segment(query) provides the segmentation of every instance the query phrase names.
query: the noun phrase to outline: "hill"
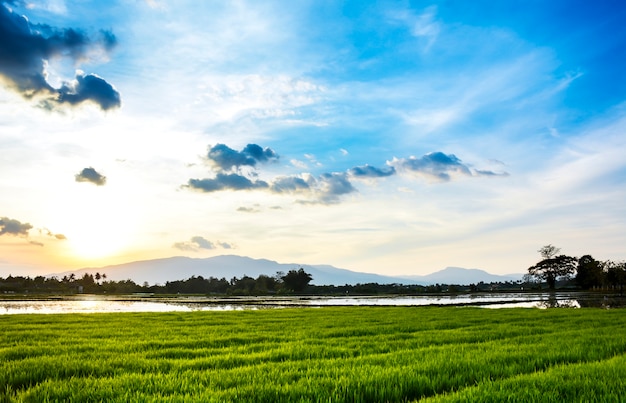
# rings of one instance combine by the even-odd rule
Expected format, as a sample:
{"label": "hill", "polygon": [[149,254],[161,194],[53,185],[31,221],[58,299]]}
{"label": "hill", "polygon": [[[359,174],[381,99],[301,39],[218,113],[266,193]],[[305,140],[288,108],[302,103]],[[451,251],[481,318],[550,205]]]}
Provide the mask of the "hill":
{"label": "hill", "polygon": [[443,284],[466,284],[484,282],[517,280],[522,277],[499,276],[490,274],[484,271],[475,269],[449,268],[424,276],[389,276],[359,272],[338,268],[328,265],[309,265],[289,263],[285,264],[265,259],[260,259],[231,255],[205,258],[174,257],[132,262],[123,264],[100,267],[91,267],[69,272],[58,273],[53,275],[60,277],[74,273],[78,278],[87,273],[104,273],[109,280],[120,281],[129,279],[140,285],[146,282],[150,284],[164,284],[169,281],[184,280],[194,276],[210,277],[231,279],[235,277],[240,278],[245,275],[255,278],[262,274],[272,276],[279,272],[288,272],[289,270],[302,268],[313,277],[312,285],[334,285],[375,283],[384,284],[398,283],[427,285],[436,283]]}
{"label": "hill", "polygon": [[463,285],[476,284],[482,282],[486,283],[514,281],[521,280],[523,274],[499,275],[495,275],[479,269],[469,269],[454,267],[446,267],[448,268],[423,276],[407,276],[411,279],[428,284],[454,284]]}

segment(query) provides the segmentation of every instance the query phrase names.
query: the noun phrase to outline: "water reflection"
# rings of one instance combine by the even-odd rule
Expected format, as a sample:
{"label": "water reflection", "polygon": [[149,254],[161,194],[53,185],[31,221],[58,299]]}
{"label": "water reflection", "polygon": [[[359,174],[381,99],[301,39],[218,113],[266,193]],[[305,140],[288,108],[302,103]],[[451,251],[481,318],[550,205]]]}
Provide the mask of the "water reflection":
{"label": "water reflection", "polygon": [[43,314],[60,313],[83,313],[126,312],[155,312],[186,311],[185,307],[174,304],[144,301],[124,301],[94,300],[61,300],[57,301],[43,300],[5,301],[0,301],[0,313],[5,314],[18,314],[39,313]]}
{"label": "water reflection", "polygon": [[610,308],[626,306],[625,299],[616,295],[608,296],[579,293],[504,293],[500,294],[475,294],[436,296],[381,296],[366,297],[362,296],[328,297],[239,297],[218,298],[214,297],[184,297],[170,298],[148,297],[116,297],[94,296],[62,297],[47,299],[0,300],[0,314],[59,313],[149,312],[202,311],[220,311],[281,308],[288,307],[357,306],[476,306],[488,308],[565,308],[598,307]]}

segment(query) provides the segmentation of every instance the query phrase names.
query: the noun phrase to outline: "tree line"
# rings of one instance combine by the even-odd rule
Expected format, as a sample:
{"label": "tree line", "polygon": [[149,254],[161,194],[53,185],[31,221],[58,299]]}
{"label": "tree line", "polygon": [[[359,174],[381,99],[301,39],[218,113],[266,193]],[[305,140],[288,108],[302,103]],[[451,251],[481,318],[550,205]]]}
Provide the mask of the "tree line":
{"label": "tree line", "polygon": [[167,282],[163,285],[150,285],[146,282],[141,286],[131,280],[115,281],[107,280],[106,274],[95,273],[95,275],[87,273],[80,278],[73,274],[62,278],[38,276],[33,278],[20,276],[10,276],[6,278],[0,278],[0,293],[58,293],[62,294],[81,293],[100,293],[117,294],[142,293],[177,294],[259,295],[272,294],[285,294],[302,293],[308,286],[313,277],[301,268],[292,270],[286,273],[278,271],[275,276],[259,275],[256,279],[245,275],[241,278],[233,277],[232,279],[196,276],[183,280]]}
{"label": "tree line", "polygon": [[603,289],[618,290],[622,295],[626,284],[626,261],[616,262],[611,260],[603,261],[598,261],[590,255],[584,255],[580,258],[559,254],[561,249],[549,244],[538,249],[543,260],[528,268],[528,275],[546,283],[549,289],[555,289],[558,280],[567,281],[574,279],[575,285],[582,289]]}
{"label": "tree line", "polygon": [[399,295],[422,294],[457,293],[500,290],[519,290],[521,283],[512,281],[492,283],[482,283],[467,285],[445,284],[422,285],[393,283],[389,284],[369,283],[337,285],[311,285],[312,276],[301,268],[287,273],[278,272],[273,276],[263,275],[253,278],[245,275],[240,278],[234,277],[230,279],[213,277],[193,276],[185,280],[170,281],[162,285],[137,284],[131,280],[115,281],[108,280],[106,274],[85,274],[81,277],[72,275],[61,278],[38,276],[34,278],[10,276],[6,278],[0,278],[0,293],[67,294],[85,293],[98,294],[130,294],[137,293],[170,294],[239,295],[291,295],[296,294],[319,295],[386,295],[395,294]]}

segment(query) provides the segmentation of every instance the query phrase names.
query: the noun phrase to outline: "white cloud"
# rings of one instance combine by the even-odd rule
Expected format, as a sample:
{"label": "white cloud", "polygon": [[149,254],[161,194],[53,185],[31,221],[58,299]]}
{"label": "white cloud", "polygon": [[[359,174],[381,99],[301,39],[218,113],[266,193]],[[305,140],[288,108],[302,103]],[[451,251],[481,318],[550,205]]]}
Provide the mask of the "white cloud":
{"label": "white cloud", "polygon": [[392,9],[385,11],[390,23],[399,23],[405,25],[409,31],[411,35],[419,39],[423,39],[422,50],[427,53],[436,41],[441,29],[441,24],[436,20],[437,10],[437,6],[431,6],[424,9],[420,14],[408,9]]}

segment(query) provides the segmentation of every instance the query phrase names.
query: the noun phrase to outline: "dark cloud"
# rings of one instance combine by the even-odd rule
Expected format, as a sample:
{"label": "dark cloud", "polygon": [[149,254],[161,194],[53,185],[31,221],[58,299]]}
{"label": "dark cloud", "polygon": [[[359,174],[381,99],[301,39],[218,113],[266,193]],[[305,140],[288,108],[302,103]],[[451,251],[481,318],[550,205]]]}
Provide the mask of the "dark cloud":
{"label": "dark cloud", "polygon": [[252,181],[244,176],[237,174],[230,174],[218,173],[215,178],[199,179],[190,179],[186,187],[205,192],[212,192],[224,190],[243,190],[262,189],[270,187],[267,183],[261,180],[256,180]]}
{"label": "dark cloud", "polygon": [[94,49],[101,49],[109,53],[117,43],[115,36],[109,31],[102,31],[94,38],[79,30],[71,28],[57,28],[44,24],[31,24],[26,17],[17,14],[7,5],[15,2],[3,2],[0,6],[0,76],[7,85],[29,100],[35,97],[42,98],[46,107],[53,108],[64,103],[74,105],[87,101],[93,102],[105,110],[120,106],[120,95],[111,85],[101,78],[91,74],[87,75],[77,74],[74,81],[63,84],[59,90],[54,88],[47,82],[46,61],[56,57],[66,57],[72,59],[77,63],[87,58]]}
{"label": "dark cloud", "polygon": [[[242,151],[237,151],[223,144],[218,144],[209,148],[207,159],[219,170],[214,178],[200,179],[190,179],[185,187],[206,192],[214,192],[226,190],[261,190],[276,194],[294,195],[299,198],[298,203],[311,204],[337,204],[343,196],[357,191],[350,180],[384,178],[403,173],[424,176],[441,181],[450,181],[453,175],[478,176],[504,176],[509,174],[483,170],[476,170],[471,168],[454,155],[441,152],[432,152],[419,158],[413,157],[400,159],[396,158],[387,162],[387,167],[379,168],[367,164],[351,168],[344,172],[336,172],[326,173],[316,176],[306,173],[295,175],[279,176],[268,182],[257,179],[258,175],[255,169],[258,163],[271,161],[280,158],[273,150],[249,143]],[[241,207],[236,211],[245,212],[259,212],[256,209]],[[239,169],[246,166],[253,168],[244,176]]]}
{"label": "dark cloud", "polygon": [[223,144],[217,144],[208,150],[207,159],[212,165],[221,170],[227,171],[245,166],[255,167],[259,162],[263,163],[278,160],[279,156],[270,148],[263,148],[256,144],[248,144],[242,151],[237,151]]}
{"label": "dark cloud", "polygon": [[472,174],[468,166],[462,163],[455,155],[451,154],[447,155],[441,152],[433,152],[420,157],[422,158],[411,157],[404,159],[394,159],[387,164],[399,171],[423,175],[429,177],[442,181],[449,181],[451,178],[451,174],[458,174],[471,176]]}
{"label": "dark cloud", "polygon": [[28,231],[34,227],[28,223],[23,223],[17,220],[6,217],[0,217],[0,236],[4,235],[8,235],[28,237]]}
{"label": "dark cloud", "polygon": [[357,191],[350,182],[346,173],[325,173],[320,176],[317,184],[319,200],[325,204],[332,204],[338,202],[340,196]]}
{"label": "dark cloud", "polygon": [[185,251],[191,251],[196,252],[202,250],[211,250],[216,249],[219,247],[225,249],[230,249],[234,248],[234,245],[224,242],[216,241],[218,242],[212,242],[201,236],[193,236],[190,241],[180,242],[174,243],[173,246],[174,248]]}
{"label": "dark cloud", "polygon": [[90,167],[88,168],[84,168],[80,173],[75,175],[76,182],[88,182],[93,183],[98,186],[102,186],[106,184],[106,177],[97,172],[94,168]]}
{"label": "dark cloud", "polygon": [[371,166],[367,164],[364,166],[354,167],[347,172],[351,175],[356,178],[378,178],[391,176],[396,173],[394,167],[388,167],[388,169],[382,169]]}
{"label": "dark cloud", "polygon": [[270,189],[271,192],[279,194],[292,194],[305,196],[308,200],[299,200],[299,203],[310,204],[334,204],[338,202],[341,196],[357,191],[350,181],[347,173],[325,173],[316,178],[309,176],[305,179],[299,176],[281,177],[272,182]]}
{"label": "dark cloud", "polygon": [[[25,239],[29,244],[39,246],[45,246],[42,242],[31,239],[29,232],[34,227],[28,223],[23,223],[17,220],[6,217],[0,217],[0,236],[5,235],[17,236]],[[45,228],[38,228],[37,231],[40,236],[46,236],[60,240],[67,240],[66,236],[62,234],[56,234]]]}
{"label": "dark cloud", "polygon": [[275,151],[267,147],[264,149],[256,144],[248,144],[242,151],[242,153],[250,155],[251,157],[260,162],[266,162],[272,160],[276,160],[280,157],[275,153]]}
{"label": "dark cloud", "polygon": [[412,157],[405,159],[399,159],[395,158],[391,161],[386,162],[388,165],[400,172],[422,175],[440,181],[451,181],[452,175],[477,176],[509,176],[507,172],[499,173],[493,171],[472,169],[453,154],[447,155],[441,152],[432,152],[420,158]]}
{"label": "dark cloud", "polygon": [[293,176],[284,176],[275,179],[271,185],[271,191],[275,193],[295,193],[306,192],[311,190],[310,184],[301,177]]}
{"label": "dark cloud", "polygon": [[74,105],[90,100],[98,104],[104,110],[120,107],[121,102],[119,93],[114,89],[112,85],[96,75],[91,74],[87,75],[78,74],[73,82],[69,83],[65,83],[59,91],[59,95],[58,102],[63,103],[67,103]]}

